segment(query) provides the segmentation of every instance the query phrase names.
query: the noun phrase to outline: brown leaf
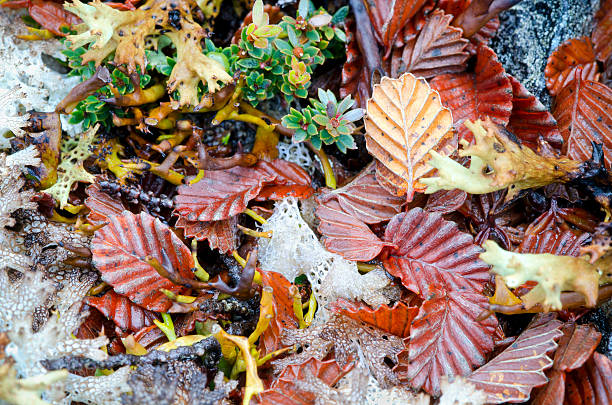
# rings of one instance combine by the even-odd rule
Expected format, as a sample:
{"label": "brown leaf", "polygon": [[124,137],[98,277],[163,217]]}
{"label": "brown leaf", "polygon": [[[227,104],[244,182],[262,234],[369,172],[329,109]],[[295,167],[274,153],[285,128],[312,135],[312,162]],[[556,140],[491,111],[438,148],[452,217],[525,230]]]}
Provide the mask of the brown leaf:
{"label": "brown leaf", "polygon": [[351,95],[356,100],[358,107],[365,108],[370,91],[370,78],[360,51],[355,32],[355,21],[351,19],[346,21],[346,41],[345,45],[346,59],[342,69],[341,81],[339,93],[341,98]]}
{"label": "brown leaf", "polygon": [[537,234],[548,231],[558,232],[571,231],[578,236],[585,232],[593,233],[597,224],[597,217],[585,209],[577,207],[560,208],[555,199],[552,199],[550,208],[531,223],[524,232],[527,234]]}
{"label": "brown leaf", "polygon": [[397,187],[411,199],[415,188],[419,188],[418,179],[432,170],[427,163],[430,159],[429,151],[435,150],[444,155],[449,155],[457,148],[457,140],[451,130],[452,118],[450,111],[442,106],[437,92],[433,91],[425,81],[417,79],[409,72],[397,79],[383,78],[380,84],[374,86],[372,98],[368,100],[365,122],[366,134],[366,144],[368,151],[383,164],[387,171],[378,171],[378,175],[384,177]]}
{"label": "brown leaf", "polygon": [[496,17],[491,19],[483,26],[473,35],[469,39],[470,42],[466,48],[466,51],[471,55],[475,55],[479,46],[484,45],[488,45],[491,39],[495,36],[500,25],[500,21],[498,17]]}
{"label": "brown leaf", "polygon": [[569,39],[561,44],[549,57],[547,63],[544,73],[546,80],[546,86],[552,96],[558,95],[564,87],[568,85],[574,79],[575,73],[578,68],[582,68],[582,80],[598,81],[600,76],[592,44],[589,38],[585,37]]}
{"label": "brown leaf", "polygon": [[245,210],[249,201],[253,199],[258,195],[265,183],[275,180],[275,175],[267,171],[261,170],[257,166],[253,168],[235,167],[227,170],[209,171],[204,171],[204,178],[192,185],[182,185],[177,188],[178,194],[175,198],[175,209],[174,214],[191,221],[216,221],[229,218]]}
{"label": "brown leaf", "polygon": [[208,240],[211,249],[217,249],[224,253],[230,253],[238,248],[236,239],[238,218],[235,216],[227,219],[216,221],[189,221],[182,217],[177,220],[175,227],[184,229],[185,238],[194,238],[199,241]]}
{"label": "brown leaf", "polygon": [[401,207],[405,203],[405,199],[401,198],[389,193],[386,189],[382,187],[375,177],[375,168],[374,164],[370,164],[356,177],[351,182],[340,188],[323,194],[318,197],[319,203],[324,203],[332,199],[336,199],[339,203],[343,211],[352,216],[367,224],[374,224],[390,220],[394,216],[401,211]]}
{"label": "brown leaf", "polygon": [[[382,43],[387,52],[388,56],[397,37],[410,18],[412,18],[426,2],[428,0],[392,0],[392,3],[390,4],[388,13],[381,31],[382,31]],[[378,0],[377,3],[383,2],[389,0]]]}
{"label": "brown leaf", "polygon": [[609,405],[612,401],[612,361],[602,354],[595,352],[592,357],[588,360],[584,366],[566,375],[566,394],[564,404],[571,405]]}
{"label": "brown leaf", "polygon": [[109,225],[97,230],[91,243],[92,261],[95,267],[100,271],[102,280],[113,286],[115,292],[128,297],[135,303],[151,311],[167,312],[173,302],[160,291],[161,287],[177,294],[186,294],[188,290],[171,282],[162,276],[144,259],[148,256],[152,256],[166,267],[172,268],[186,279],[194,279],[191,269],[195,266],[190,251],[168,226],[161,223],[161,221],[143,212],[137,215],[125,210],[122,214],[111,216]]}
{"label": "brown leaf", "polygon": [[418,77],[430,78],[441,74],[461,72],[465,70],[469,54],[464,51],[469,41],[462,37],[462,30],[449,25],[453,15],[446,15],[440,10],[435,10],[429,17],[416,39],[411,40],[406,43],[401,54],[401,64],[397,74],[409,72]]}
{"label": "brown leaf", "polygon": [[471,141],[473,137],[470,131],[462,123],[467,119],[474,120],[480,118],[490,117],[496,124],[507,125],[509,121],[512,109],[512,87],[504,69],[493,50],[486,46],[480,46],[477,51],[476,65],[473,73],[454,73],[437,76],[430,81],[431,87],[438,91],[444,105],[452,111],[454,128],[459,131],[459,140],[464,139]]}
{"label": "brown leaf", "polygon": [[291,196],[297,198],[308,198],[315,192],[311,185],[311,179],[307,172],[298,165],[281,159],[277,159],[271,162],[263,161],[258,162],[257,169],[265,172],[275,179],[271,183],[264,186],[255,199],[256,201],[273,200],[279,200]]}
{"label": "brown leaf", "polygon": [[511,402],[525,402],[529,397],[531,390],[535,387],[543,385],[548,381],[543,371],[552,366],[553,362],[546,354],[553,351],[558,347],[555,342],[562,334],[558,328],[563,324],[555,319],[546,323],[528,327],[507,349],[470,375],[467,380],[481,390],[487,394],[487,403],[497,404]]}
{"label": "brown leaf", "polygon": [[548,253],[561,256],[572,256],[577,257],[580,251],[580,247],[588,237],[588,233],[578,237],[569,231],[561,232],[546,231],[536,234],[526,233],[525,238],[517,250],[521,253]]}
{"label": "brown leaf", "polygon": [[440,395],[440,378],[446,376],[469,375],[472,370],[486,361],[486,354],[494,348],[493,337],[497,324],[496,318],[492,316],[481,322],[475,321],[478,314],[488,306],[487,298],[481,294],[468,291],[448,291],[439,285],[431,285],[427,297],[412,325],[408,349],[400,354],[400,362],[396,371],[401,380],[406,380],[413,389],[423,389],[433,395]]}
{"label": "brown leaf", "polygon": [[512,112],[508,124],[508,130],[521,140],[521,143],[537,151],[539,140],[542,139],[558,150],[562,147],[563,140],[557,126],[557,122],[547,108],[516,79],[512,76],[508,75],[511,83],[513,92],[512,107]]}
{"label": "brown leaf", "polygon": [[458,189],[453,190],[441,190],[435,193],[431,194],[428,198],[426,206],[424,208],[425,211],[434,213],[447,214],[455,211],[464,204],[467,198],[467,193]]}
{"label": "brown leaf", "polygon": [[603,84],[582,79],[581,70],[577,69],[575,73],[573,82],[569,84],[558,94],[553,110],[553,114],[557,120],[560,131],[565,141],[563,151],[570,158],[581,161],[585,161],[591,158],[592,152],[591,142],[602,143],[606,168],[612,167],[612,90]]}
{"label": "brown leaf", "polygon": [[489,279],[489,267],[478,258],[480,248],[474,244],[472,236],[459,230],[455,223],[443,219],[440,214],[426,212],[419,208],[414,208],[408,212],[399,214],[390,221],[385,232],[384,240],[396,245],[383,260],[384,267],[391,274],[401,279],[403,286],[425,298],[431,284],[437,284],[450,291],[464,291],[480,293],[484,285]]}
{"label": "brown leaf", "polygon": [[88,222],[95,226],[103,223],[109,222],[109,217],[120,214],[127,209],[120,199],[111,197],[110,195],[102,191],[100,187],[96,182],[87,187],[85,191],[87,195],[85,201],[85,205],[90,211],[87,217]]}
{"label": "brown leaf", "polygon": [[563,335],[559,341],[559,347],[555,354],[553,368],[566,372],[572,371],[582,366],[591,356],[597,347],[601,339],[601,334],[591,325],[576,325],[574,322],[566,325],[562,328]]}
{"label": "brown leaf", "polygon": [[365,223],[358,219],[358,217],[350,215],[343,211],[338,201],[334,199],[331,199],[317,207],[316,214],[320,221],[318,231],[324,236],[323,243],[326,249],[343,257],[348,260],[359,261],[368,261],[374,259],[381,251],[384,247],[392,244],[380,240],[368,227]]}
{"label": "brown leaf", "polygon": [[602,0],[600,6],[600,8],[594,18],[594,27],[591,38],[595,48],[594,50],[598,60],[604,62],[612,55],[612,41],[609,40],[612,36],[612,1],[608,0]]}
{"label": "brown leaf", "polygon": [[147,310],[131,302],[128,298],[118,294],[111,290],[99,297],[86,297],[85,302],[99,310],[103,314],[123,330],[128,330],[132,332],[136,332],[147,326],[153,325],[153,320],[157,319],[155,313]]}

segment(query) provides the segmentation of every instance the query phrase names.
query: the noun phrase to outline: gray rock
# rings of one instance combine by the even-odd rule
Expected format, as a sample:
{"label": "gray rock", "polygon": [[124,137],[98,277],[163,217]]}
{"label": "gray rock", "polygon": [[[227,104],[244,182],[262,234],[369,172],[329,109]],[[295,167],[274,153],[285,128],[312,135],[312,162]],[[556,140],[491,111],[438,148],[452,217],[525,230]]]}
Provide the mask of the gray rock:
{"label": "gray rock", "polygon": [[525,0],[500,15],[501,25],[496,36],[492,41],[491,45],[497,54],[506,71],[514,76],[520,81],[547,106],[550,107],[550,97],[545,86],[544,69],[549,55],[565,40],[584,35],[590,35],[592,18],[599,6],[599,0]]}

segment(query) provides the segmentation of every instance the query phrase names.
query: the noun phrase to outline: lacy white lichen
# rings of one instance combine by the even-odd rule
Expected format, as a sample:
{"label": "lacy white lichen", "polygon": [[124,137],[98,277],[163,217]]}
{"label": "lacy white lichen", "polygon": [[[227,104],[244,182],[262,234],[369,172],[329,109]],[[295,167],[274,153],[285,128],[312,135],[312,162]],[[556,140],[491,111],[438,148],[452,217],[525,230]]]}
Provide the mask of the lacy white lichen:
{"label": "lacy white lichen", "polygon": [[[14,107],[15,101],[25,97],[25,93],[22,91],[20,86],[17,86],[12,89],[8,89],[6,90],[0,89],[0,134],[3,134],[10,130],[15,136],[22,136],[26,133],[23,129],[27,124],[29,118],[29,114],[25,114],[17,116],[15,115]],[[7,138],[0,136],[0,149],[8,148],[10,145]]]}
{"label": "lacy white lichen", "polygon": [[131,391],[127,381],[131,371],[129,366],[120,368],[110,375],[100,376],[83,377],[71,374],[66,381],[66,386],[69,387],[69,394],[63,401],[69,404],[72,402],[80,402],[93,405],[101,404],[110,405],[121,405],[121,394]]}
{"label": "lacy white lichen", "polygon": [[381,388],[378,382],[371,376],[369,377],[367,388],[367,393],[365,399],[365,405],[378,405],[382,404],[387,405],[430,405],[431,399],[429,395],[422,393],[415,395],[407,389],[401,386],[396,386],[386,389]]}
{"label": "lacy white lichen", "polygon": [[297,164],[306,170],[307,170],[310,175],[313,175],[316,169],[315,165],[307,148],[304,143],[292,143],[278,142],[277,147],[279,154],[278,158]]}
{"label": "lacy white lichen", "polygon": [[439,400],[439,405],[484,405],[486,402],[487,396],[484,391],[479,390],[472,384],[468,382],[465,378],[459,377],[455,377],[452,382],[445,377],[443,377],[441,381],[441,387],[442,395]]}
{"label": "lacy white lichen", "polygon": [[362,300],[375,307],[390,301],[380,290],[389,285],[390,281],[383,270],[375,270],[363,275],[359,273],[355,262],[348,261],[338,255],[329,252],[321,245],[316,236],[301,216],[296,198],[288,198],[276,204],[274,213],[262,227],[264,231],[272,231],[272,238],[259,238],[259,256],[262,269],[279,272],[292,281],[298,276],[302,274],[306,275],[311,285],[321,309],[317,315],[317,322],[324,321],[327,317],[324,306],[328,303],[338,298]]}

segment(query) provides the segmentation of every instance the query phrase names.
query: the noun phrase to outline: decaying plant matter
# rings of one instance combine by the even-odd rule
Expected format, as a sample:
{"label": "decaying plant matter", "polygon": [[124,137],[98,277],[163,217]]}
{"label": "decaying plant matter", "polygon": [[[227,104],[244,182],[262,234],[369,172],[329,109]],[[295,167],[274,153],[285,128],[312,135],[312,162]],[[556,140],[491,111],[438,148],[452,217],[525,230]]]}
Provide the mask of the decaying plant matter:
{"label": "decaying plant matter", "polygon": [[[600,322],[612,296],[612,119],[610,1],[594,16],[593,33],[561,42],[543,73],[553,101],[550,109],[534,95],[540,93],[497,56],[490,43],[513,0],[372,0],[296,1],[180,0],[70,1],[12,0],[0,10],[0,31],[6,64],[0,79],[0,380],[0,402],[15,404],[349,404],[400,404],[608,403],[612,384],[609,325]],[[59,72],[51,74],[33,61],[39,57]],[[20,18],[11,9],[26,7],[31,17]],[[57,94],[37,94],[52,88],[66,88]],[[12,66],[21,57],[26,67]]]}

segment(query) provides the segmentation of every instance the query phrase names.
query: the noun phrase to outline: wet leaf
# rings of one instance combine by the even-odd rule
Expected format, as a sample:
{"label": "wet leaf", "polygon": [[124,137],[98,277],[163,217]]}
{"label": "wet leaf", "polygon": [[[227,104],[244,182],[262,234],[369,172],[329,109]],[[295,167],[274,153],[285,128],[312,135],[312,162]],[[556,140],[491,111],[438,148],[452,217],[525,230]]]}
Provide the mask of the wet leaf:
{"label": "wet leaf", "polygon": [[588,234],[578,237],[570,231],[561,232],[545,231],[538,234],[526,233],[525,238],[517,250],[521,253],[548,253],[561,256],[571,256],[578,257],[581,245],[588,239]]}
{"label": "wet leaf", "polygon": [[467,193],[458,189],[453,190],[441,190],[430,195],[424,208],[425,211],[434,213],[447,214],[455,211],[465,203],[467,197]]}
{"label": "wet leaf", "polygon": [[194,238],[199,241],[208,240],[211,249],[217,249],[224,253],[230,253],[238,248],[236,239],[238,218],[235,216],[227,219],[216,221],[189,221],[182,217],[178,219],[175,226],[183,229],[186,238]]}
{"label": "wet leaf", "polygon": [[476,322],[476,317],[488,304],[487,298],[479,293],[467,291],[448,291],[441,286],[435,284],[430,286],[426,299],[412,325],[408,347],[400,356],[400,362],[396,371],[402,381],[407,380],[411,388],[417,389],[421,388],[433,395],[440,395],[440,378],[446,376],[469,375],[472,370],[486,361],[486,354],[494,348],[493,337],[498,321],[492,316],[481,322]]}
{"label": "wet leaf", "polygon": [[102,191],[100,187],[96,182],[85,189],[87,196],[85,200],[85,205],[90,211],[86,219],[93,225],[98,225],[109,221],[109,217],[120,214],[127,209],[120,199],[111,197],[110,195]]}
{"label": "wet leaf", "polygon": [[555,350],[557,346],[555,342],[562,334],[558,328],[563,324],[555,319],[546,323],[528,327],[513,343],[500,354],[466,378],[479,389],[487,393],[487,403],[497,404],[511,402],[524,402],[528,400],[531,390],[535,387],[543,385],[548,381],[544,371],[552,366],[553,361],[546,355]]}
{"label": "wet leaf", "polygon": [[110,290],[100,297],[87,297],[85,302],[99,310],[103,314],[123,330],[127,330],[132,332],[136,332],[147,326],[153,325],[153,320],[158,319],[155,313],[147,310],[140,306],[135,304],[126,297],[118,294]]}
{"label": "wet leaf", "polygon": [[161,223],[161,221],[143,212],[137,215],[126,211],[119,215],[111,216],[109,225],[97,230],[91,244],[93,265],[100,271],[102,280],[113,286],[115,292],[128,297],[135,303],[151,311],[165,312],[173,303],[159,290],[163,288],[178,294],[187,294],[187,289],[174,284],[162,276],[144,259],[150,255],[165,267],[172,268],[187,279],[193,279],[193,274],[191,270],[195,265],[190,251],[168,226]]}
{"label": "wet leaf", "polygon": [[566,389],[565,404],[570,405],[586,404],[593,405],[605,405],[610,404],[612,396],[612,361],[602,354],[595,352],[592,357],[588,360],[584,366],[566,375]]}
{"label": "wet leaf", "polygon": [[466,48],[467,52],[472,55],[475,55],[479,46],[484,45],[488,45],[491,39],[495,36],[500,25],[500,21],[498,17],[496,17],[491,19],[483,26],[473,35],[469,38],[470,42]]}
{"label": "wet leaf", "polygon": [[264,171],[275,179],[270,183],[264,186],[255,199],[256,201],[273,200],[281,200],[287,197],[293,197],[301,199],[310,197],[315,190],[311,187],[311,179],[307,172],[298,165],[281,159],[277,159],[271,162],[261,161],[255,166],[260,170]]}
{"label": "wet leaf", "polygon": [[513,89],[512,112],[508,124],[508,130],[521,140],[521,143],[535,150],[538,148],[540,139],[545,141],[558,150],[561,150],[563,140],[557,126],[557,122],[545,106],[516,79],[512,76],[508,75]]}
{"label": "wet leaf", "polygon": [[426,296],[431,285],[436,284],[449,291],[463,291],[480,293],[484,285],[489,279],[488,266],[478,258],[480,248],[474,244],[473,237],[460,231],[455,223],[444,220],[440,214],[426,212],[419,208],[415,208],[405,213],[399,214],[390,221],[385,232],[384,240],[398,246],[390,249],[388,255],[383,257],[384,268],[391,274],[400,278],[404,286],[422,297]]}
{"label": "wet leaf", "polygon": [[351,94],[360,108],[366,108],[366,102],[369,97],[370,87],[370,78],[365,68],[365,64],[356,38],[355,29],[355,23],[353,19],[346,22],[346,33],[347,37],[345,46],[346,56],[346,60],[342,68],[341,82],[339,91],[341,99]]}
{"label": "wet leaf", "polygon": [[574,80],[575,73],[578,68],[582,68],[582,80],[598,81],[600,76],[591,40],[587,37],[569,39],[561,44],[549,57],[547,63],[544,73],[546,80],[546,86],[552,96],[558,95],[570,82]]}
{"label": "wet leaf", "polygon": [[592,325],[579,325],[571,323],[564,326],[562,330],[564,334],[559,341],[559,346],[555,354],[553,368],[566,372],[572,371],[582,366],[591,356],[597,347],[601,339],[601,335]]}
{"label": "wet leaf", "polygon": [[606,168],[610,168],[612,164],[612,90],[603,84],[582,79],[581,72],[579,68],[575,73],[573,82],[569,84],[559,93],[553,110],[553,114],[557,120],[560,131],[564,139],[563,153],[570,158],[581,161],[585,161],[591,158],[592,152],[591,142],[602,143]]}
{"label": "wet leaf", "polygon": [[393,0],[390,2],[387,0],[375,0],[373,3],[369,4],[368,9],[372,23],[381,43],[387,51],[390,51],[396,39],[411,17],[413,17],[426,2],[428,0]]}
{"label": "wet leaf", "polygon": [[367,149],[382,164],[377,167],[377,174],[394,184],[400,191],[400,195],[405,194],[411,199],[415,189],[419,189],[418,179],[432,170],[427,163],[430,159],[429,151],[435,150],[444,155],[450,155],[457,147],[456,139],[451,130],[452,118],[450,111],[442,106],[438,93],[432,90],[424,80],[415,78],[412,74],[406,73],[398,79],[383,78],[380,84],[374,86],[372,98],[368,100],[365,124]]}
{"label": "wet leaf", "polygon": [[454,128],[458,131],[459,140],[464,139],[471,141],[473,137],[470,131],[462,123],[467,119],[472,120],[490,118],[496,123],[502,125],[508,125],[512,109],[512,86],[504,69],[493,50],[486,46],[480,46],[477,51],[476,62],[474,73],[456,73],[440,75],[431,80],[430,84],[433,89],[438,91],[444,105],[452,111]]}
{"label": "wet leaf", "polygon": [[602,0],[600,6],[600,8],[594,18],[594,28],[592,32],[591,38],[594,45],[594,50],[598,60],[604,62],[612,55],[612,43],[610,39],[612,36],[612,2],[609,0]]}

